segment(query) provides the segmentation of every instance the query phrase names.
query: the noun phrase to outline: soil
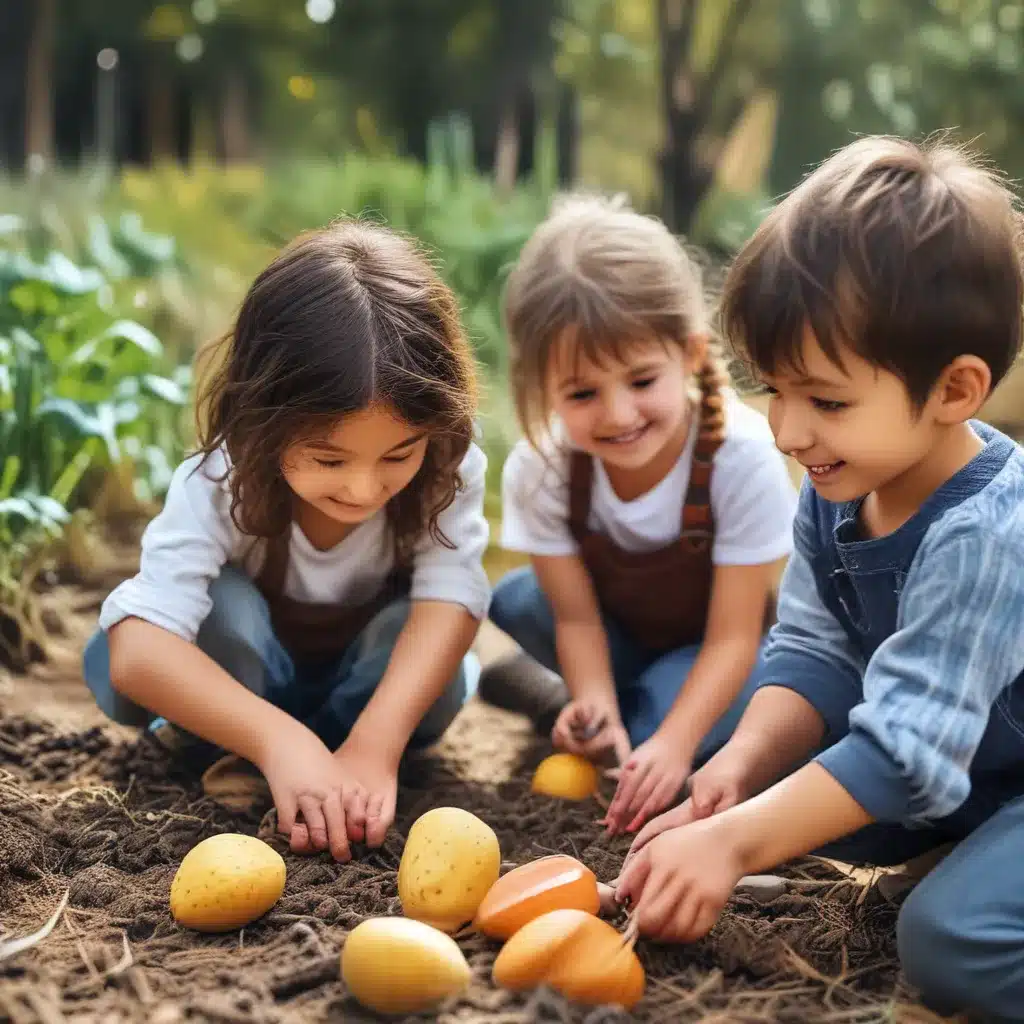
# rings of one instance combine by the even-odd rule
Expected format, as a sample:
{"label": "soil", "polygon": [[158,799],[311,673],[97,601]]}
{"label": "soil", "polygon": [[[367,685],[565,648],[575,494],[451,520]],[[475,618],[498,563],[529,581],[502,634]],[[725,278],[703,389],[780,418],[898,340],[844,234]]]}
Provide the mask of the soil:
{"label": "soil", "polygon": [[[77,657],[102,595],[68,590],[54,598],[75,609],[54,660],[24,676],[0,678],[0,942],[40,929],[68,893],[68,902],[55,930],[31,948],[0,962],[0,1021],[27,1024],[209,1021],[213,1022],[378,1021],[348,996],[339,976],[339,952],[348,930],[369,916],[401,913],[395,882],[405,834],[416,817],[434,805],[455,805],[471,810],[496,829],[506,867],[555,851],[579,856],[604,881],[617,874],[629,840],[604,836],[597,803],[571,804],[533,795],[529,790],[531,768],[550,750],[517,718],[472,701],[439,745],[403,764],[397,821],[382,849],[360,851],[349,865],[337,865],[326,856],[296,857],[273,837],[289,868],[284,895],[269,914],[240,931],[214,937],[177,927],[167,910],[170,882],[184,854],[201,839],[222,831],[258,832],[264,808],[234,813],[204,795],[200,764],[170,754],[152,738],[111,725],[97,712],[78,674]],[[630,1016],[617,1008],[571,1005],[548,988],[517,996],[489,983],[498,944],[473,935],[459,940],[475,974],[470,992],[429,1018],[452,1024],[608,1024],[627,1020],[677,1022],[921,1022],[938,1020],[919,1007],[898,977],[894,928],[899,907],[870,879],[829,862],[808,859],[786,866],[791,891],[765,904],[737,895],[710,936],[695,945],[668,947],[641,941],[636,948],[648,976],[645,998]],[[493,635],[484,634],[485,656],[492,652]]]}

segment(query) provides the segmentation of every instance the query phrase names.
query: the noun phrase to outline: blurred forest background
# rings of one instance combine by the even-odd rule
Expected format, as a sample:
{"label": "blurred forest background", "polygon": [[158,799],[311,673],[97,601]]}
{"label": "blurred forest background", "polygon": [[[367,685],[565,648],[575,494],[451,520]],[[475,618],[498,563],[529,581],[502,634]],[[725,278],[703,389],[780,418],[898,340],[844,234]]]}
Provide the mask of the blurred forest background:
{"label": "blurred forest background", "polygon": [[[458,294],[489,385],[483,424],[495,480],[515,429],[506,392],[499,302],[504,272],[559,188],[582,187],[624,192],[706,253],[712,269],[725,263],[770,207],[808,168],[860,132],[916,136],[947,128],[979,145],[1015,179],[1024,167],[1024,0],[116,0],[0,0],[0,660],[19,667],[42,655],[47,630],[33,594],[60,572],[87,578],[102,562],[103,536],[159,504],[173,467],[191,441],[191,368],[197,346],[225,329],[249,280],[281,243],[340,214],[371,213],[431,245]],[[1004,388],[992,418],[1015,421],[1019,400]]]}

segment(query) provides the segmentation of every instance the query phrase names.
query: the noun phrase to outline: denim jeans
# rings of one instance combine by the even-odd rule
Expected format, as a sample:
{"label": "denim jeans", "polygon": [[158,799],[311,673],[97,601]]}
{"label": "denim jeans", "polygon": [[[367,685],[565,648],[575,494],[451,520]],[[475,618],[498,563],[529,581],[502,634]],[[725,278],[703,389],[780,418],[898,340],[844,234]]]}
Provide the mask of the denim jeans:
{"label": "denim jeans", "polygon": [[[243,685],[309,726],[332,751],[343,742],[382,678],[412,604],[407,598],[398,599],[381,610],[339,656],[313,663],[295,662],[274,633],[267,604],[252,580],[229,565],[211,585],[212,609],[197,634],[196,645]],[[115,722],[144,728],[151,724],[156,716],[116,692],[111,685],[108,640],[105,632],[99,629],[87,644],[83,658],[83,675],[101,710]],[[449,685],[421,720],[409,745],[424,746],[440,738],[476,687],[480,669],[475,654],[469,652]]]}
{"label": "denim jeans", "polygon": [[[663,722],[688,676],[700,651],[698,644],[659,654],[646,649],[629,637],[617,622],[605,616],[604,624],[620,708],[624,723],[634,747],[650,738]],[[553,671],[559,672],[555,643],[555,625],[550,603],[542,591],[532,568],[524,567],[508,573],[496,586],[492,598],[490,617],[495,624],[519,644],[532,658]],[[698,749],[696,763],[701,763],[710,751],[721,745],[733,731],[756,686],[761,661],[760,655],[739,696],[707,735]]]}

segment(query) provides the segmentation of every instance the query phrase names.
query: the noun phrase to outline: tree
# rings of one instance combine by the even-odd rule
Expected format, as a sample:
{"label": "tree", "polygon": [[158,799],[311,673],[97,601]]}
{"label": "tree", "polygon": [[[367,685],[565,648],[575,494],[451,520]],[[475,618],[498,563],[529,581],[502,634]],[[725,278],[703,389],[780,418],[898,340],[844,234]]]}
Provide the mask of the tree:
{"label": "tree", "polygon": [[775,0],[685,0],[656,0],[660,64],[660,94],[664,124],[664,142],[659,158],[663,217],[674,230],[686,231],[713,181],[715,165],[722,147],[754,90],[772,82],[778,59],[779,40],[776,24],[779,6]]}

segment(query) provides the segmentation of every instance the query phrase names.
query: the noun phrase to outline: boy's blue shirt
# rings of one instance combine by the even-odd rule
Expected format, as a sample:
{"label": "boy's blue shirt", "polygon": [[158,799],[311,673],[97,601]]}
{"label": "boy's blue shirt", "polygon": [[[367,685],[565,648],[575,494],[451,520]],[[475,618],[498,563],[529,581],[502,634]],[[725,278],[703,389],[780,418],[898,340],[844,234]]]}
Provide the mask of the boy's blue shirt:
{"label": "boy's blue shirt", "polygon": [[917,514],[891,535],[864,541],[856,523],[860,502],[833,504],[819,497],[805,480],[794,528],[795,547],[780,588],[777,624],[772,629],[761,686],[779,685],[798,692],[816,708],[826,722],[828,746],[816,758],[876,820],[914,826],[939,823],[956,834],[971,832],[1003,803],[1024,792],[1024,450],[990,425],[971,423],[985,449],[927,500]]}

